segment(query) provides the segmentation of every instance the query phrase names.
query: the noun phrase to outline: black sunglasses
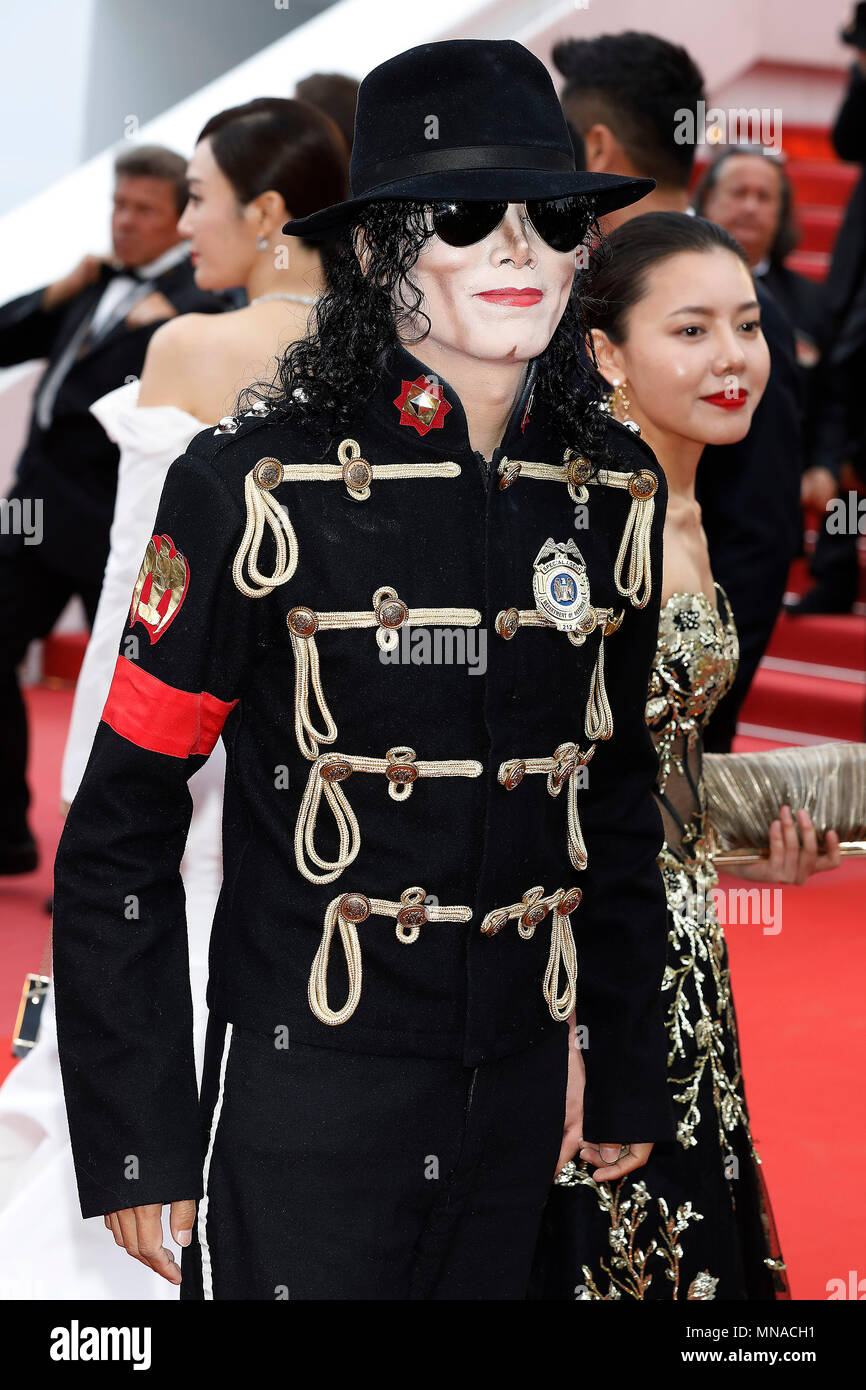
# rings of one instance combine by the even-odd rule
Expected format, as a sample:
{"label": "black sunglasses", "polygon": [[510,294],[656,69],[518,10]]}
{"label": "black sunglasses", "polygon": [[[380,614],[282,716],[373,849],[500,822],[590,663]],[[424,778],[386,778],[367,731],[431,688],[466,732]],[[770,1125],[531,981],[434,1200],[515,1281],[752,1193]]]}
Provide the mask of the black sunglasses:
{"label": "black sunglasses", "polygon": [[[594,200],[577,194],[554,199],[525,200],[526,217],[536,232],[552,249],[562,252],[571,251],[581,244],[595,216]],[[482,240],[502,223],[509,205],[507,201],[483,201],[455,200],[430,203],[433,230],[445,243],[457,247],[464,247]]]}

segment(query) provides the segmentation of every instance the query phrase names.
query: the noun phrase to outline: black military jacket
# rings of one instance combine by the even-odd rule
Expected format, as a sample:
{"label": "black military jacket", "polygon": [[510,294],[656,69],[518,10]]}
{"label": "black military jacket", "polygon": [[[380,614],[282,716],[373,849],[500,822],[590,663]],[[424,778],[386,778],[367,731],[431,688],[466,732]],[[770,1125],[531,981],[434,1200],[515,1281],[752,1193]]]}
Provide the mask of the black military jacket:
{"label": "black military jacket", "polygon": [[[221,1018],[284,1039],[362,1052],[455,1059],[468,1066],[515,1053],[565,1025],[574,975],[587,1074],[585,1134],[621,1142],[672,1138],[660,991],[665,962],[666,904],[657,859],[664,835],[654,796],[656,756],[645,721],[645,700],[658,623],[666,481],[649,447],[613,419],[608,426],[621,469],[583,486],[585,460],[564,464],[533,391],[534,363],[486,478],[458,396],[445,381],[425,392],[425,363],[396,345],[375,398],[358,402],[357,424],[324,465],[301,426],[254,412],[198,435],[169,471],[118,649],[117,669],[80,788],[67,816],[54,869],[54,970],[60,1055],[83,1216],[127,1206],[201,1196],[202,1151],[197,1111],[183,891],[179,870],[192,807],[187,784],[222,734],[227,753],[223,830],[224,880],[210,940],[208,1007]],[[535,602],[533,581],[543,584],[552,541],[559,557],[545,602],[582,613],[574,641]],[[132,1154],[137,1181],[123,1180]]]}

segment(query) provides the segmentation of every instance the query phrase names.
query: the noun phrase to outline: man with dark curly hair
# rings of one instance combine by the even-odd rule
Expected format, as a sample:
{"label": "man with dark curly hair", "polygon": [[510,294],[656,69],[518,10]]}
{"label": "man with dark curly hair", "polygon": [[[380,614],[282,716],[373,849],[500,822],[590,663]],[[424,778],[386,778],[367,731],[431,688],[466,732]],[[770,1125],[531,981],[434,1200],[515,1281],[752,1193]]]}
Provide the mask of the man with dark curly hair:
{"label": "man with dark curly hair", "polygon": [[[755,281],[763,331],[771,350],[771,376],[746,437],[736,444],[706,447],[699,465],[696,490],[714,573],[730,599],[739,635],[740,660],[732,687],[719,703],[704,732],[704,746],[708,752],[730,752],[740,712],[780,612],[790,567],[801,546],[799,495],[804,443],[799,401],[802,391],[793,332],[785,314],[757,277]],[[553,59],[565,79],[561,98],[566,115],[584,142],[587,171],[654,178],[657,184],[651,195],[613,215],[606,227],[650,211],[690,211],[689,186],[696,153],[696,144],[678,139],[678,132],[688,128],[682,113],[697,115],[697,102],[705,100],[703,76],[686,49],[650,33],[629,31],[585,40],[566,40],[554,46]]]}
{"label": "man with dark curly hair", "polygon": [[[688,211],[689,183],[695,157],[695,145],[674,141],[678,111],[693,111],[704,94],[703,75],[685,48],[650,33],[629,31],[586,39],[564,39],[553,46],[553,61],[566,80],[560,97],[566,118],[582,138],[587,170],[654,178],[657,187],[633,211],[644,213],[657,210]],[[606,222],[609,229],[618,224],[627,214],[613,213]]]}
{"label": "man with dark curly hair", "polygon": [[[287,234],[334,240],[336,264],[306,340],[287,353],[270,388],[245,391],[235,415],[197,436],[168,472],[90,760],[65,824],[55,868],[55,973],[60,1054],[83,1217],[103,1215],[126,1251],[177,1284],[182,1273],[163,1243],[162,1204],[183,1254],[182,1299],[523,1299],[544,1201],[556,1171],[579,1150],[604,1181],[642,1167],[655,1141],[672,1136],[660,998],[666,927],[655,753],[643,712],[657,629],[666,484],[652,451],[570,386],[583,317],[574,284],[576,258],[593,219],[647,193],[651,181],[577,172],[565,122],[545,67],[517,43],[469,41],[422,45],[375,68],[360,87],[348,201],[285,224]],[[187,782],[222,735],[227,748],[222,889],[211,936],[208,1027],[201,1098],[196,1097],[180,864],[189,813]]]}

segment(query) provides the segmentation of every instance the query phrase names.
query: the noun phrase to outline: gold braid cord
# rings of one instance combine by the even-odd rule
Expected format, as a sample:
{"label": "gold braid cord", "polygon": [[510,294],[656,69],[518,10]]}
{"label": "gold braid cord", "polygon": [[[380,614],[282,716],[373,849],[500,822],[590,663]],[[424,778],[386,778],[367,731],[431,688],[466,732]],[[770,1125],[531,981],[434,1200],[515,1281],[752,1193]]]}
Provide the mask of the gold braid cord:
{"label": "gold braid cord", "polygon": [[[560,889],[546,897],[542,886],[535,886],[525,892],[520,903],[493,910],[482,921],[481,930],[485,935],[494,936],[502,929],[509,919],[518,918],[518,932],[524,939],[531,939],[539,923],[550,913],[552,914],[550,952],[543,982],[543,993],[551,1015],[558,1022],[566,1021],[574,1009],[576,1001],[577,959],[570,917],[581,901],[583,891],[579,888]],[[565,970],[565,986],[558,992],[560,972]]]}
{"label": "gold braid cord", "polygon": [[[498,466],[500,490],[508,489],[519,477],[525,477],[566,483],[570,495],[575,502],[584,503],[588,500],[587,484],[604,485],[628,490],[633,501],[625,525],[615,567],[614,577],[619,594],[630,599],[635,608],[644,608],[649,600],[652,588],[649,544],[655,504],[654,497],[658,484],[654,475],[648,468],[628,472],[600,469],[592,476],[592,465],[583,457],[568,449],[561,464],[550,464],[502,458]],[[628,580],[621,577],[628,555]]]}
{"label": "gold braid cord", "polygon": [[[295,729],[298,746],[303,755],[311,760],[318,757],[320,743],[334,743],[339,733],[326,700],[321,680],[318,650],[314,638],[304,639],[297,637],[293,631],[290,635],[295,661]],[[319,712],[326,725],[324,733],[313,726],[309,705],[309,697],[311,684]]]}
{"label": "gold braid cord", "polygon": [[[630,473],[601,469],[589,482],[629,490],[632,501],[623,531],[614,571],[614,578],[619,593],[639,609],[645,607],[651,595],[652,583],[650,556],[650,538],[655,506],[654,498],[658,485],[657,480],[651,471],[643,469]],[[628,555],[628,579],[624,582],[622,573]]]}
{"label": "gold braid cord", "polygon": [[[333,751],[320,755],[311,766],[295,829],[295,856],[298,869],[310,882],[331,883],[354,861],[360,848],[360,832],[357,819],[339,783],[357,771],[384,774],[388,780],[388,793],[394,801],[405,801],[412,793],[414,781],[419,778],[456,776],[477,777],[483,773],[482,763],[472,760],[418,761],[413,748],[401,746],[388,749],[385,759],[347,755]],[[336,822],[340,839],[339,857],[333,861],[322,860],[314,846],[316,822],[323,790]],[[325,873],[317,873],[306,864],[304,850],[309,857]]]}
{"label": "gold braid cord", "polygon": [[565,742],[558,746],[553,756],[511,759],[501,764],[498,773],[498,781],[508,790],[514,789],[527,773],[547,773],[547,789],[550,795],[558,797],[563,785],[567,783],[567,844],[570,861],[577,871],[585,869],[588,861],[587,853],[578,814],[576,769],[587,764],[596,752],[594,743],[584,754],[574,742]]}
{"label": "gold braid cord", "polygon": [[[392,586],[380,586],[373,594],[373,608],[368,610],[317,611],[306,605],[298,605],[290,610],[287,619],[295,661],[295,727],[298,746],[305,757],[313,761],[319,754],[319,743],[334,743],[338,730],[327,704],[320,675],[319,656],[315,634],[320,630],[376,628],[376,643],[383,652],[393,649],[399,643],[398,630],[404,626],[478,626],[482,616],[477,609],[452,607],[433,608],[429,607],[410,608],[400,599]],[[309,705],[311,686],[322,719],[326,725],[325,732],[318,731],[312,722]]]}
{"label": "gold braid cord", "polygon": [[[414,886],[402,892],[400,902],[367,897],[359,892],[345,893],[331,900],[326,910],[322,939],[313,961],[308,984],[308,999],[312,1012],[322,1023],[334,1026],[344,1023],[355,1011],[361,998],[362,984],[362,963],[357,924],[374,913],[397,918],[396,935],[401,944],[411,944],[417,940],[422,925],[434,921],[466,922],[472,919],[472,908],[465,906],[427,906],[425,889]],[[329,1006],[327,991],[327,973],[331,941],[338,926],[345,956],[349,979],[349,992],[345,1004],[336,1011]]]}
{"label": "gold braid cord", "polygon": [[617,618],[609,617],[602,626],[598,651],[593,673],[590,691],[585,710],[584,730],[587,737],[594,740],[604,741],[610,738],[613,732],[613,718],[606,690],[604,675],[604,646],[605,638],[618,630],[622,623],[624,616],[624,609]]}
{"label": "gold braid cord", "polygon": [[[600,643],[585,709],[584,730],[587,737],[593,740],[607,740],[613,734],[613,718],[606,690],[604,675],[604,639],[619,629],[624,617],[624,609],[615,617],[613,608],[591,608],[589,615],[590,624],[584,632],[577,630],[566,633],[573,645],[581,646],[595,626],[601,625]],[[555,625],[536,609],[522,610],[513,607],[499,611],[494,622],[495,631],[506,640],[510,640],[521,627],[550,627]]]}
{"label": "gold braid cord", "polygon": [[[247,518],[245,531],[233,563],[233,580],[240,592],[253,598],[265,596],[292,577],[298,564],[298,545],[296,536],[287,512],[269,493],[282,481],[284,473],[283,465],[277,459],[263,458],[245,475],[245,495]],[[277,555],[273,575],[263,575],[258,568],[259,551],[266,523],[270,527],[276,543]],[[246,561],[252,584],[244,577],[243,568]]]}
{"label": "gold braid cord", "polygon": [[[552,620],[543,615],[537,608],[527,609],[519,609],[512,607],[498,612],[494,622],[495,631],[506,640],[510,640],[521,627],[551,627],[555,626]],[[571,643],[576,646],[583,646],[587,637],[599,623],[604,623],[605,636],[617,629],[622,619],[622,612],[618,620],[614,620],[614,610],[610,607],[590,607],[583,630],[576,629],[565,634]]]}
{"label": "gold braid cord", "polygon": [[[274,457],[264,457],[245,476],[246,529],[233,563],[233,579],[238,590],[250,598],[265,596],[294,576],[298,560],[297,539],[287,512],[269,493],[283,481],[286,475],[284,465]],[[349,496],[356,501],[367,501],[370,496],[370,482],[374,479],[442,478],[460,476],[461,468],[454,460],[408,464],[372,465],[362,457],[359,444],[354,439],[344,439],[338,449],[339,464],[299,464],[291,466],[292,483],[332,481],[344,483]],[[272,529],[277,547],[277,557],[273,574],[264,576],[258,568],[259,550],[266,523]],[[245,560],[248,566],[249,580],[243,574]]]}

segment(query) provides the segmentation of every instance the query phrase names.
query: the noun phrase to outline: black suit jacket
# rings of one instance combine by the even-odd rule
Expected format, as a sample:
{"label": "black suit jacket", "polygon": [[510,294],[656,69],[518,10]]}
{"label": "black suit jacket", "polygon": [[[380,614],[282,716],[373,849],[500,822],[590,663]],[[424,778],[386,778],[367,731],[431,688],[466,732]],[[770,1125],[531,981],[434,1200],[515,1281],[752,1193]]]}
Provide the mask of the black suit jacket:
{"label": "black suit jacket", "polygon": [[[56,570],[99,582],[104,571],[115,498],[119,452],[88,408],[99,397],[141,373],[148,344],[160,322],[129,329],[122,321],[71,366],[58,392],[49,429],[41,429],[33,410],[28,437],[9,497],[42,499],[43,535],[39,554]],[[48,373],[84,319],[101,297],[107,277],[101,275],[98,281],[50,312],[42,308],[43,288],[26,294],[0,308],[0,367],[38,358],[48,358],[48,367],[35,391],[37,402]],[[153,284],[180,312],[221,312],[227,305],[220,297],[197,290],[188,258],[158,276]],[[0,553],[12,553],[24,543],[22,535],[0,534]]]}
{"label": "black suit jacket", "polygon": [[729,751],[740,709],[778,617],[792,559],[799,553],[801,541],[800,494],[803,447],[803,433],[798,401],[799,379],[793,335],[785,315],[758,279],[756,289],[761,308],[762,328],[770,349],[771,372],[765,393],[755,412],[748,435],[736,444],[706,447],[699,463],[696,485],[714,578],[724,586],[731,603],[740,641],[740,660],[735,681],[707,724],[703,738],[706,751]]}
{"label": "black suit jacket", "polygon": [[[181,862],[192,809],[187,784],[221,733],[227,748],[223,885],[210,937],[208,1005],[217,1016],[264,1033],[349,1051],[446,1058],[473,1065],[530,1047],[556,1027],[542,990],[553,941],[554,913],[524,935],[514,916],[493,936],[480,929],[489,912],[519,905],[529,890],[582,889],[572,919],[578,958],[576,1017],[587,1030],[585,1126],[592,1138],[673,1139],[661,1001],[667,915],[658,857],[664,837],[654,791],[658,762],[645,719],[646,694],[657,637],[666,482],[650,449],[623,426],[609,422],[620,484],[644,469],[657,483],[649,540],[652,595],[641,609],[620,593],[613,576],[624,528],[643,509],[611,481],[589,485],[586,528],[561,472],[498,484],[505,458],[561,465],[543,406],[537,400],[521,433],[532,377],[511,417],[487,481],[472,450],[461,400],[445,381],[439,426],[422,435],[401,420],[401,391],[428,369],[396,345],[373,398],[359,403],[350,433],[370,466],[407,469],[403,476],[373,474],[367,497],[352,494],[333,448],[323,476],[309,473],[322,444],[297,422],[244,417],[235,433],[203,431],[168,471],[155,524],[161,555],[173,554],[171,620],[152,642],[134,606],[120,643],[116,673],[82,781],[64,825],[54,870],[54,971],[60,1056],[83,1216],[124,1206],[200,1196],[202,1155],[197,1107]],[[310,881],[297,855],[305,798],[319,775],[297,736],[305,641],[291,636],[287,618],[298,605],[343,622],[316,632],[323,692],[338,731],[321,753],[384,760],[388,749],[407,745],[420,761],[472,760],[476,773],[420,776],[405,801],[391,798],[383,768],[359,768],[339,783],[359,824],[360,846],[352,862],[328,882]],[[553,625],[524,624],[507,638],[494,620],[509,607],[535,615],[532,563],[548,539],[576,542],[586,562],[592,603],[624,613],[620,628],[604,637],[604,669],[613,722],[612,736],[595,742],[585,787],[580,776],[554,794],[542,767],[507,789],[499,775],[505,761],[549,757],[567,740],[586,750],[585,712],[602,637],[600,625],[578,646]],[[426,922],[412,943],[399,940],[394,919],[377,910],[358,926],[362,993],[353,1015],[335,1026],[319,1020],[308,1001],[308,983],[329,910],[347,891],[396,904],[416,884],[436,904],[469,908],[470,920]],[[373,593],[388,585],[408,608],[473,609],[484,669],[453,660],[382,662],[377,643]],[[285,508],[297,539],[298,562],[289,580],[251,599],[232,575],[258,460],[271,458],[285,467],[270,497]],[[340,849],[334,815],[323,797],[312,843],[321,860],[332,861]],[[589,858],[576,869],[566,840],[568,787],[573,786]],[[331,945],[328,988],[332,1008],[346,1001],[348,975],[338,932]],[[161,612],[152,554],[141,569],[151,621]],[[276,548],[266,529],[260,571],[271,575]],[[429,637],[456,624],[436,614],[421,623]],[[135,1183],[125,1180],[127,1155],[139,1158]],[[310,695],[309,714],[324,734],[324,718]],[[367,625],[346,623],[345,614],[368,614]]]}
{"label": "black suit jacket", "polygon": [[[837,238],[824,290],[824,309],[819,338],[822,354],[815,385],[814,404],[806,438],[809,464],[826,468],[838,478],[842,464],[849,459],[866,480],[866,429],[863,424],[862,386],[866,369],[866,173],[862,171],[848,204]],[[831,135],[839,158],[866,166],[866,80],[857,63],[851,64],[849,86]]]}

